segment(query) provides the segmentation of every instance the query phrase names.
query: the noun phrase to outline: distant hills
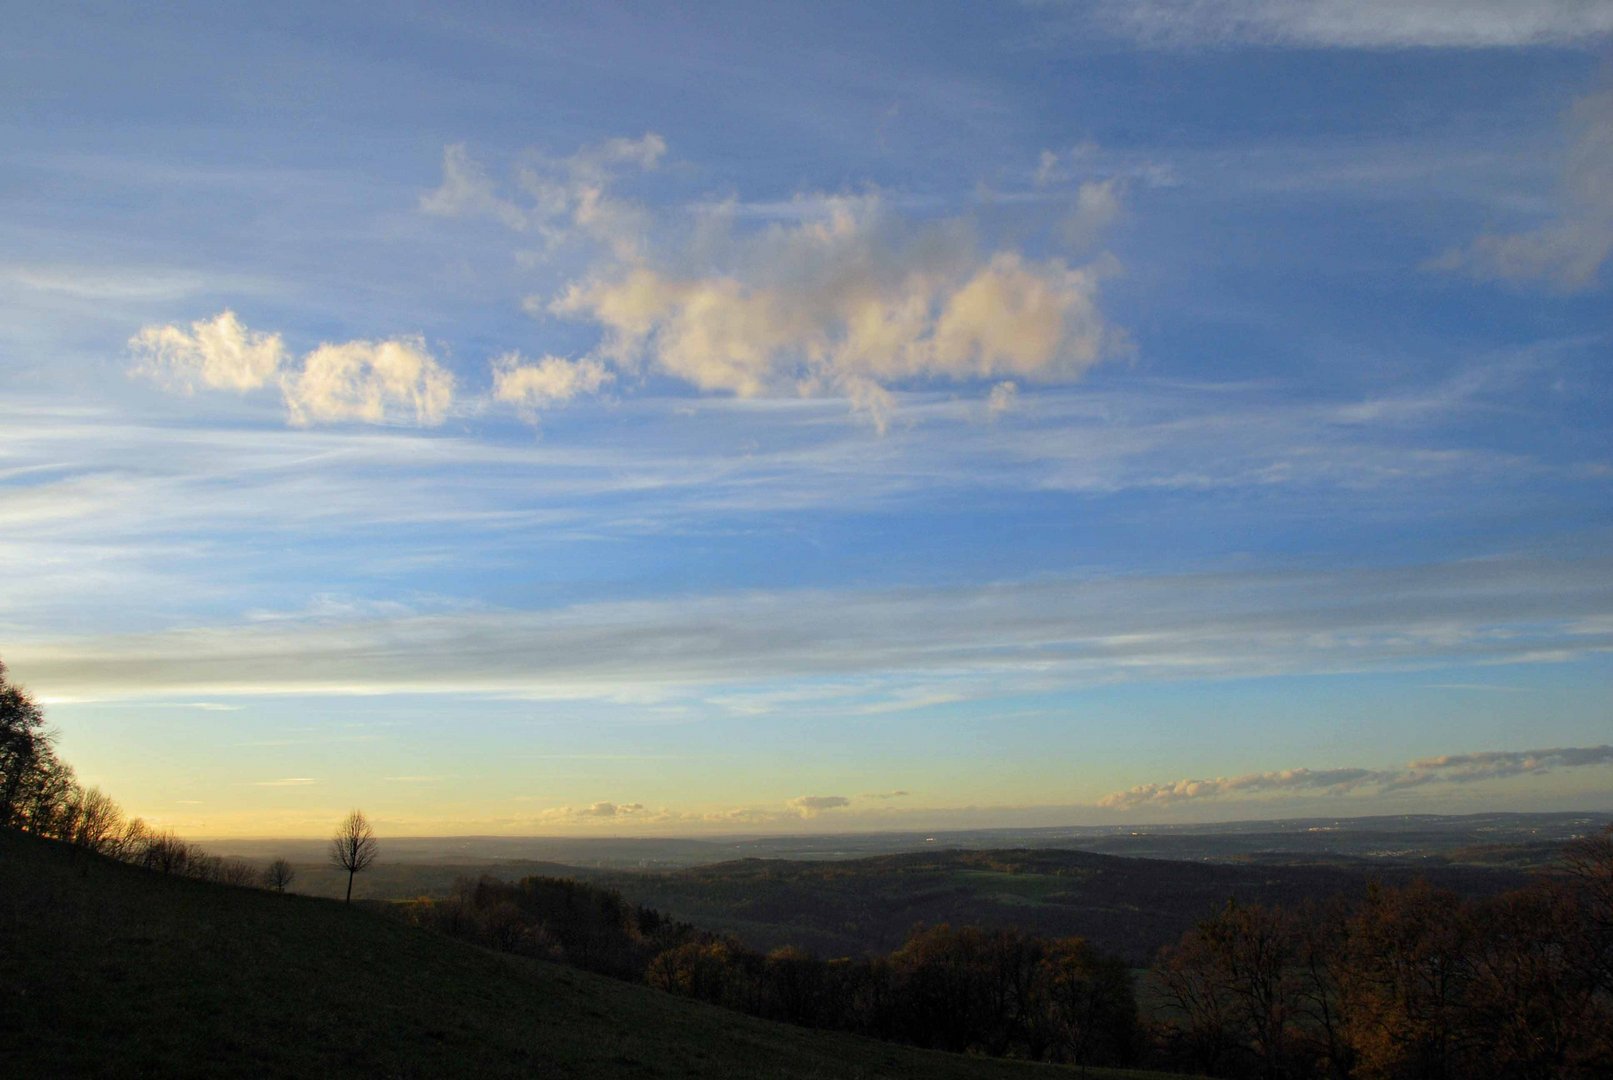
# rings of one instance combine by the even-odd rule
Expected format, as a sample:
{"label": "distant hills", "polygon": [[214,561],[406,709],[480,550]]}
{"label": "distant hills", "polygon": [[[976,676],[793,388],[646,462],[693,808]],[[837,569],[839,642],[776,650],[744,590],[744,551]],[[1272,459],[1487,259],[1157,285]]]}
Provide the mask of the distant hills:
{"label": "distant hills", "polygon": [[[1139,966],[1226,900],[1271,904],[1359,894],[1371,878],[1399,884],[1420,876],[1468,896],[1491,895],[1522,884],[1531,872],[1557,860],[1564,841],[1602,826],[1610,814],[1561,813],[1374,817],[1107,830],[1006,830],[928,835],[905,834],[693,840],[470,837],[388,840],[386,858],[360,879],[359,895],[390,899],[448,895],[456,879],[487,874],[507,881],[535,875],[581,878],[609,886],[627,898],[704,928],[729,932],[758,950],[793,944],[830,958],[896,949],[916,923],[1017,927],[1048,936],[1080,935]],[[224,852],[262,857],[286,851],[305,857],[295,889],[340,896],[338,877],[327,870],[319,845],[220,842]],[[708,865],[684,865],[702,855]]]}
{"label": "distant hills", "polygon": [[1162,945],[1176,942],[1187,928],[1228,902],[1294,905],[1308,899],[1360,896],[1370,877],[1401,884],[1419,876],[1468,896],[1492,895],[1521,885],[1528,876],[1515,870],[1459,865],[1374,864],[1367,868],[1254,861],[1211,863],[1123,857],[1079,851],[1021,849],[1002,851],[939,851],[822,862],[753,859],[664,873],[611,873],[592,878],[629,898],[700,926],[730,931],[757,949],[792,943],[831,956],[894,949],[917,923],[1013,927],[1048,937],[1077,935],[1139,967],[1148,964]]}

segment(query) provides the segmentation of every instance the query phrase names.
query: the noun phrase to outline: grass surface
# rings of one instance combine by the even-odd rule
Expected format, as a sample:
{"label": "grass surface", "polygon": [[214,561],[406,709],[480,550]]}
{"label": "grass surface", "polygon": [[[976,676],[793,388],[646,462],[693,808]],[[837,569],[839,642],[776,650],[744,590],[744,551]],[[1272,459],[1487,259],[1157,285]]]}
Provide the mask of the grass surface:
{"label": "grass surface", "polygon": [[[494,955],[405,925],[364,907],[168,878],[0,829],[0,1077],[144,1076],[544,1077],[1015,1078],[1077,1074],[1055,1067],[952,1056],[769,1023],[552,964]],[[1141,1077],[1159,1074],[1091,1070],[1092,1077]]]}

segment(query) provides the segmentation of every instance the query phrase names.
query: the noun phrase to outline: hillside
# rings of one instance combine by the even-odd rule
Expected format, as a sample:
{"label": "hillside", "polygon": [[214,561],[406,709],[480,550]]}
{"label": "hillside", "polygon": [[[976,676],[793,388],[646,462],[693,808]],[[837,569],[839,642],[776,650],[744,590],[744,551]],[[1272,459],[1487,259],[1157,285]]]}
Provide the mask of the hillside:
{"label": "hillside", "polygon": [[1213,863],[1122,857],[1079,851],[1022,849],[1003,851],[934,851],[820,862],[750,859],[673,872],[594,874],[590,880],[616,889],[629,899],[703,927],[731,932],[758,949],[794,944],[831,956],[896,949],[916,923],[1017,927],[1049,937],[1079,935],[1139,966],[1150,962],[1158,949],[1231,899],[1270,905],[1361,894],[1370,878],[1401,884],[1419,876],[1467,896],[1491,895],[1522,884],[1528,876],[1513,870],[1435,864],[1330,866],[1257,862]]}
{"label": "hillside", "polygon": [[[404,926],[376,910],[161,876],[31,837],[0,830],[0,1076],[162,1076],[555,1077],[1004,1078],[1069,1075],[1050,1066],[955,1057],[765,1022],[555,965],[498,956]],[[1114,1077],[1152,1075],[1094,1070],[1090,1074]]]}

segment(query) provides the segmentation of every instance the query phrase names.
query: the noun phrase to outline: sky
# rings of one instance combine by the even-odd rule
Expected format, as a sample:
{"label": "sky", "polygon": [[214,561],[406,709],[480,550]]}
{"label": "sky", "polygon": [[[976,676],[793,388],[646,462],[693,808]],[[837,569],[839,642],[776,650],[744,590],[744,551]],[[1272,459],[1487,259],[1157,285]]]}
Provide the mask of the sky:
{"label": "sky", "polygon": [[1613,5],[1605,0],[1044,0],[1038,3],[5,5],[0,108],[0,660],[46,707],[62,756],[134,814],[192,836],[321,836],[356,805],[386,834],[638,835],[1028,826],[1613,807]]}

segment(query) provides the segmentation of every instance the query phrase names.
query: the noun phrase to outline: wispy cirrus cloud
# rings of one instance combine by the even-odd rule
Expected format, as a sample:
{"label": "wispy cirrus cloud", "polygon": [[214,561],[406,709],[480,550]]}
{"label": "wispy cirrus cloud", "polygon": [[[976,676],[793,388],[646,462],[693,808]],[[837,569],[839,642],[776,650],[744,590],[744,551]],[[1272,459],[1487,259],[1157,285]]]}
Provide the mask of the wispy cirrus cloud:
{"label": "wispy cirrus cloud", "polygon": [[1186,779],[1165,783],[1147,783],[1104,797],[1098,805],[1111,809],[1131,809],[1216,800],[1289,798],[1307,795],[1378,794],[1433,785],[1463,784],[1572,769],[1613,765],[1613,744],[1587,747],[1565,747],[1518,751],[1495,751],[1437,756],[1416,760],[1399,769],[1340,768],[1320,769],[1301,768],[1245,774],[1232,778]]}
{"label": "wispy cirrus cloud", "polygon": [[635,828],[649,829],[723,827],[728,829],[786,827],[816,819],[826,812],[841,810],[851,805],[852,800],[843,796],[799,796],[779,805],[746,805],[707,809],[654,808],[640,802],[597,801],[583,806],[561,806],[544,809],[521,823],[524,827]]}
{"label": "wispy cirrus cloud", "polygon": [[[1393,49],[1408,48],[1508,48],[1542,46],[1591,47],[1613,33],[1613,9],[1595,0],[1103,0],[1080,9],[1114,32],[1149,47],[1196,48],[1245,45],[1310,48]],[[1043,5],[1057,12],[1075,14],[1070,4]]]}
{"label": "wispy cirrus cloud", "polygon": [[781,678],[925,675],[1065,687],[1142,679],[1175,680],[1436,668],[1445,665],[1553,663],[1613,650],[1613,561],[1596,557],[1568,560],[1513,557],[1382,568],[1289,570],[1043,579],[954,588],[782,590],[577,605],[551,610],[426,613],[391,618],[302,620],[17,642],[6,657],[19,674],[66,697],[256,694],[481,693],[584,698],[610,697],[635,688],[660,695]]}
{"label": "wispy cirrus cloud", "polygon": [[442,184],[420,198],[419,207],[425,213],[446,217],[491,217],[512,230],[536,232],[551,248],[563,246],[579,235],[601,243],[619,257],[630,258],[638,252],[646,227],[646,211],[609,193],[610,184],[624,171],[645,172],[656,170],[668,147],[661,135],[649,131],[639,138],[614,138],[582,148],[570,156],[556,157],[531,149],[521,156],[515,168],[514,191],[496,182],[462,143],[444,148]]}
{"label": "wispy cirrus cloud", "polygon": [[1433,268],[1460,271],[1480,278],[1511,281],[1542,281],[1570,292],[1590,288],[1613,251],[1613,87],[1580,98],[1569,113],[1570,145],[1564,162],[1557,218],[1527,231],[1490,233],[1482,236],[1465,248],[1451,251],[1430,262]]}

